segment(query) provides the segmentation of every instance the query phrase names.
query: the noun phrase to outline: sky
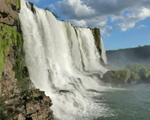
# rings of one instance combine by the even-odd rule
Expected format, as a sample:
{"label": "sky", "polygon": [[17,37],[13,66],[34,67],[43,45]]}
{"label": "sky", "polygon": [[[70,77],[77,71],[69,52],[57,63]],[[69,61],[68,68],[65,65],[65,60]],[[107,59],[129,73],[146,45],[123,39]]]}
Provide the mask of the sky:
{"label": "sky", "polygon": [[119,49],[135,47],[147,45],[150,45],[150,0],[26,0],[35,4],[38,8],[42,8],[45,9],[46,7],[50,9],[50,11],[55,12],[60,18],[57,19],[62,20],[63,20],[71,22],[74,26],[83,27],[100,28],[100,30],[104,44],[105,50],[115,50]]}

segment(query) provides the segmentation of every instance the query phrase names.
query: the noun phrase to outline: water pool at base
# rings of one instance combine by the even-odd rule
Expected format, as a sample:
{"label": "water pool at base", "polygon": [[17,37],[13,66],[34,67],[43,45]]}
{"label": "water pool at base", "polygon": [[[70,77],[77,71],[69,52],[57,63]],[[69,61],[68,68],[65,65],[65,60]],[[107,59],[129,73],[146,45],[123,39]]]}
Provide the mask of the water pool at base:
{"label": "water pool at base", "polygon": [[95,118],[94,120],[150,120],[150,84],[140,84],[138,85],[130,86],[127,88],[113,88],[103,93],[103,95],[99,97],[101,99],[102,96],[105,99],[100,101],[104,103],[103,106],[108,110],[104,112],[106,113],[100,117]]}

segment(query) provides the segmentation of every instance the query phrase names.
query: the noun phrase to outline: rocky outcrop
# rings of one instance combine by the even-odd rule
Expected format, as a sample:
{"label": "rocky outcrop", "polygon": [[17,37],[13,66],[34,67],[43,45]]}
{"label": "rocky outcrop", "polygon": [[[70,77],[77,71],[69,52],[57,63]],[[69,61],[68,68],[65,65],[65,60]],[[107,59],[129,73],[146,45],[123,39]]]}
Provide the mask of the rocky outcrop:
{"label": "rocky outcrop", "polygon": [[45,96],[44,92],[42,92],[34,88],[34,86],[30,80],[28,70],[26,66],[24,66],[24,60],[22,48],[23,42],[19,26],[18,18],[18,14],[20,7],[20,0],[0,0],[0,120],[53,120],[53,113],[50,107],[52,103],[51,99],[49,97]]}
{"label": "rocky outcrop", "polygon": [[19,49],[17,46],[17,44],[15,44],[18,39],[17,40],[18,34],[17,36],[18,32],[11,26],[5,25],[1,23],[0,24],[0,44],[1,42],[0,51],[0,94],[1,92],[0,96],[7,96],[13,94],[14,85],[15,81],[15,73],[12,69],[16,62],[15,57],[15,52],[20,50]]}
{"label": "rocky outcrop", "polygon": [[107,60],[106,55],[102,41],[101,34],[100,33],[100,29],[99,28],[95,28],[90,30],[92,31],[95,41],[95,44],[99,53],[100,57],[101,55],[100,59],[101,63],[103,66],[107,66]]}
{"label": "rocky outcrop", "polygon": [[98,50],[100,55],[101,55],[101,40],[100,42],[101,37],[99,28],[96,28],[92,29],[92,32],[95,40],[95,44]]}
{"label": "rocky outcrop", "polygon": [[7,118],[9,119],[14,120],[53,120],[53,111],[48,108],[52,105],[52,102],[50,98],[46,96],[45,96],[44,92],[42,92],[37,89],[34,90],[28,91],[27,91],[17,95],[17,94],[14,96],[10,96],[10,98],[9,99],[4,101],[6,110],[3,113],[7,114],[7,116],[12,116]]}
{"label": "rocky outcrop", "polygon": [[18,18],[18,11],[20,8],[20,0],[0,0],[0,23],[4,23],[8,25],[13,25],[17,22]]}

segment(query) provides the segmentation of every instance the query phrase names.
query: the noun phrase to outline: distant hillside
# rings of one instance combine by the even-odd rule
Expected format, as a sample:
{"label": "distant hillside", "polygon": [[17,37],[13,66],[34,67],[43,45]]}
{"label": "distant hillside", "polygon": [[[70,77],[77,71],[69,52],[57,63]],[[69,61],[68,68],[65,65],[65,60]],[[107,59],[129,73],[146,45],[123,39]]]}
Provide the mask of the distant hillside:
{"label": "distant hillside", "polygon": [[113,65],[125,65],[134,63],[145,64],[150,64],[150,45],[145,45],[145,46],[133,48],[122,49],[116,50],[112,50],[106,51],[107,58],[108,62],[108,64]]}

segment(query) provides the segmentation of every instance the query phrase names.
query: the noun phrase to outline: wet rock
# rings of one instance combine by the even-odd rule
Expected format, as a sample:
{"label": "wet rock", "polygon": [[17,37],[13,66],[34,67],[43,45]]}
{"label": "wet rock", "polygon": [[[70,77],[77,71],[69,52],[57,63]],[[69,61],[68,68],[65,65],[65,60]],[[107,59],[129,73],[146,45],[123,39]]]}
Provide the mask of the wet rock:
{"label": "wet rock", "polygon": [[67,90],[59,90],[59,93],[69,93],[71,91]]}
{"label": "wet rock", "polygon": [[92,92],[99,93],[99,91],[92,89],[87,89],[87,91]]}
{"label": "wet rock", "polygon": [[34,7],[34,4],[30,2],[29,3],[31,7],[30,8],[33,13],[36,13],[36,11]]}
{"label": "wet rock", "polygon": [[18,9],[15,1],[16,0],[12,0],[8,5],[8,0],[0,0],[0,23],[4,23],[8,25],[14,25],[15,21],[18,20],[18,11],[19,7]]}
{"label": "wet rock", "polygon": [[[13,44],[9,45],[7,46],[9,46],[9,50],[7,54],[3,56],[5,60],[3,63],[4,65],[4,69],[1,74],[0,72],[0,120],[52,120],[54,119],[53,115],[53,111],[49,107],[52,106],[52,102],[50,98],[46,96],[44,92],[40,91],[37,89],[31,90],[32,86],[35,86],[31,84],[31,88],[30,88],[26,91],[20,91],[17,87],[17,83],[18,79],[16,78],[16,74],[13,69],[16,64],[16,53],[18,56],[20,52],[21,55],[21,47],[17,49],[17,46]],[[18,23],[18,13],[20,8],[21,7],[16,4],[15,0],[0,0],[0,25],[6,24],[8,27],[13,28],[17,31],[18,27],[16,23]],[[29,76],[26,68],[24,68],[24,75]],[[3,30],[0,30],[0,33],[5,31],[5,29],[1,29]],[[1,118],[1,114],[2,115],[6,118]],[[24,83],[23,86],[25,85]]]}
{"label": "wet rock", "polygon": [[14,116],[10,118],[12,119],[16,119],[21,120],[25,118],[26,120],[28,119],[37,120],[51,120],[55,117],[53,117],[53,112],[50,108],[50,107],[52,104],[52,102],[50,98],[46,96],[45,96],[44,92],[42,92],[37,89],[36,90],[32,90],[27,92],[21,93],[4,102],[6,105],[7,115],[13,114],[12,115]]}

